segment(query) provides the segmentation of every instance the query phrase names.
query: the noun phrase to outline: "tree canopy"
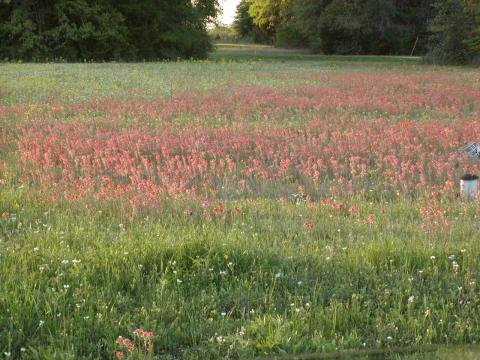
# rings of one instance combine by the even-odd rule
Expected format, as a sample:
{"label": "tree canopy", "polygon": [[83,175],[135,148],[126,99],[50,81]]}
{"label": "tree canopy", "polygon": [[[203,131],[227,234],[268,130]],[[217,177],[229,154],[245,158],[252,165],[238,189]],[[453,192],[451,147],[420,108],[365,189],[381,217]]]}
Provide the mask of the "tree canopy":
{"label": "tree canopy", "polygon": [[309,48],[313,51],[329,54],[368,54],[423,55],[428,54],[428,58],[438,63],[464,63],[474,61],[480,57],[480,3],[476,0],[242,0],[237,10],[235,25],[240,36],[256,31],[260,31],[266,34],[265,39],[277,45],[298,46]]}
{"label": "tree canopy", "polygon": [[31,60],[64,59],[70,61],[97,60],[147,60],[206,57],[211,45],[206,29],[207,23],[216,17],[219,7],[217,0],[140,0],[134,1],[120,0],[0,0],[0,58]]}
{"label": "tree canopy", "polygon": [[435,4],[436,14],[435,18],[431,21],[431,34],[432,50],[429,55],[434,62],[445,64],[446,63],[455,63],[459,64],[472,63],[480,64],[480,3],[476,0],[444,0]]}

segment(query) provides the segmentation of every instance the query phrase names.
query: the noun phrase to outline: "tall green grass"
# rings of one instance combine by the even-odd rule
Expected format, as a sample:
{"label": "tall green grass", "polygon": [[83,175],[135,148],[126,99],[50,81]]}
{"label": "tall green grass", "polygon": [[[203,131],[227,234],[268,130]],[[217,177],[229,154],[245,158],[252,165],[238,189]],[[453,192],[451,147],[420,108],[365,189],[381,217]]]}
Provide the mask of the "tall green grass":
{"label": "tall green grass", "polygon": [[[195,210],[192,216],[185,215],[172,206],[133,217],[114,208],[92,208],[89,212],[60,203],[45,206],[27,189],[2,186],[1,208],[10,214],[0,218],[0,348],[16,358],[112,358],[116,336],[128,337],[136,326],[154,331],[156,358],[247,358],[259,355],[335,351],[346,349],[368,349],[435,344],[463,344],[476,342],[480,336],[478,311],[479,249],[475,205],[464,207],[452,202],[459,219],[447,234],[440,229],[420,230],[421,220],[415,211],[416,203],[401,199],[372,205],[360,199],[351,201],[360,210],[358,217],[341,210],[290,201],[282,204],[270,200],[233,203],[241,211],[236,217],[204,221]],[[384,207],[384,212],[374,224],[365,225],[361,219],[378,207]],[[311,229],[302,226],[307,219],[316,225]]]}
{"label": "tall green grass", "polygon": [[[432,346],[471,345],[480,341],[480,256],[478,202],[463,202],[450,192],[439,200],[442,208],[451,208],[447,216],[451,226],[421,226],[424,222],[418,209],[427,199],[400,195],[387,198],[374,191],[347,199],[341,209],[319,204],[313,206],[294,194],[281,201],[257,193],[256,199],[224,198],[226,207],[240,211],[207,221],[199,204],[167,200],[156,208],[132,213],[115,204],[104,206],[94,203],[87,209],[80,203],[46,201],[34,184],[21,183],[15,176],[17,154],[13,146],[0,147],[0,185],[0,357],[19,359],[113,359],[118,336],[130,337],[137,326],[154,332],[153,359],[239,359],[313,353],[332,354],[346,350],[383,350],[379,358],[399,359],[401,355],[388,349],[428,349]],[[297,83],[319,85],[314,78],[295,79],[295,71],[391,71],[437,71],[412,65],[345,63],[306,61],[258,61],[250,57],[246,62],[221,63],[216,61],[149,64],[0,64],[0,103],[6,107],[25,106],[24,112],[3,114],[0,118],[0,131],[10,130],[32,119],[27,109],[50,105],[56,98],[64,102],[104,98],[153,98],[184,90],[206,91],[231,83],[247,83],[265,86],[284,86]],[[476,358],[476,351],[454,349],[408,355],[406,359]],[[66,113],[62,121],[89,121],[96,113]],[[300,122],[294,113],[286,120],[294,127]],[[420,122],[431,113],[411,115]],[[364,224],[369,215],[375,215],[374,223]],[[280,71],[293,77],[274,77]],[[276,193],[266,185],[262,193]],[[186,206],[192,209],[192,215],[183,213]],[[347,211],[352,206],[358,209],[357,214]]]}

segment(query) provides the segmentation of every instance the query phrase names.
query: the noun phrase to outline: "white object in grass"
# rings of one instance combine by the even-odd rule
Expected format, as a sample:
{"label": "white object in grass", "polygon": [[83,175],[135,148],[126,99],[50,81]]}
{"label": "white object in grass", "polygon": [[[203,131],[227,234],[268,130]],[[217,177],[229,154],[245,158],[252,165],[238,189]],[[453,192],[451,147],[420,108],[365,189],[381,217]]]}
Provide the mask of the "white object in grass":
{"label": "white object in grass", "polygon": [[470,141],[472,142],[468,142],[464,147],[464,151],[471,157],[479,157],[480,155],[480,144],[474,141]]}
{"label": "white object in grass", "polygon": [[461,179],[460,182],[460,191],[463,198],[469,199],[476,198],[478,193],[478,176],[469,174],[465,174]]}

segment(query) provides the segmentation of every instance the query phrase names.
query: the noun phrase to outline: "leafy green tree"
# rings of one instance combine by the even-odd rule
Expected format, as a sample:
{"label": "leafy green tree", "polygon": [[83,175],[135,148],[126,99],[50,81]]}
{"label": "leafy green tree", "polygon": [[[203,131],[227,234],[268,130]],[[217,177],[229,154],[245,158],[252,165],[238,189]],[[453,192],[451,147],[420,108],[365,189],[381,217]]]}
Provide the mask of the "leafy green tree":
{"label": "leafy green tree", "polygon": [[429,55],[429,59],[435,63],[446,64],[463,64],[474,61],[480,57],[479,41],[480,15],[479,3],[475,0],[441,0],[435,4],[436,15],[431,23],[430,30],[432,34],[431,39],[432,49]]}
{"label": "leafy green tree", "polygon": [[251,2],[249,9],[249,13],[256,25],[263,30],[273,33],[283,23],[288,22],[290,15],[290,10],[291,0],[256,0]]}
{"label": "leafy green tree", "polygon": [[206,57],[211,45],[206,29],[207,23],[216,17],[219,6],[217,0],[141,0],[135,1],[115,0],[0,0],[0,58],[30,60],[65,59],[70,61],[87,60],[146,60]]}
{"label": "leafy green tree", "polygon": [[71,60],[108,60],[119,57],[130,50],[125,38],[126,29],[122,24],[123,16],[119,13],[109,8],[107,3],[100,1],[91,4],[84,0],[62,0],[51,2],[44,0],[35,1],[31,0],[3,1],[0,5],[0,56],[13,59],[34,60],[53,58]]}
{"label": "leafy green tree", "polygon": [[63,58],[70,61],[83,60],[109,60],[130,56],[132,49],[126,40],[127,30],[122,23],[124,17],[117,11],[112,11],[105,2],[100,1],[90,4],[85,1],[69,0],[56,2],[50,10],[50,16],[36,22],[42,29],[45,52],[46,57],[57,58]]}
{"label": "leafy green tree", "polygon": [[303,31],[308,46],[318,52],[344,54],[411,54],[412,50],[419,52],[425,52],[427,19],[432,0],[317,0],[296,0],[293,7],[294,21],[298,22],[297,28]]}
{"label": "leafy green tree", "polygon": [[422,55],[428,52],[429,46],[429,20],[434,16],[434,9],[433,5],[436,0],[395,0],[396,11],[394,23],[395,23],[394,35],[396,39],[395,43],[398,54],[415,55]]}
{"label": "leafy green tree", "polygon": [[238,40],[238,37],[236,32],[231,26],[227,26],[223,25],[220,24],[208,30],[209,37],[214,41],[232,42]]}
{"label": "leafy green tree", "polygon": [[258,27],[254,22],[252,17],[249,12],[250,5],[252,4],[252,0],[241,0],[236,9],[236,13],[233,25],[233,27],[240,39],[249,40],[256,43],[268,42],[268,38],[267,34]]}
{"label": "leafy green tree", "polygon": [[248,5],[239,10],[245,11],[247,7],[254,24],[264,31],[279,45],[306,47],[318,52],[346,54],[421,54],[426,52],[427,48],[428,19],[432,16],[432,3],[436,0],[280,0],[249,0]]}
{"label": "leafy green tree", "polygon": [[297,23],[292,20],[293,13],[292,6],[296,0],[242,0],[237,8],[237,14],[235,23],[235,27],[240,36],[244,38],[251,38],[256,42],[262,42],[275,43],[276,45],[299,46],[303,46],[304,37],[297,27]]}
{"label": "leafy green tree", "polygon": [[40,25],[34,21],[32,11],[33,1],[27,1],[20,3],[16,6],[7,0],[0,1],[0,57],[12,59],[31,59],[41,56],[44,52],[44,45],[42,41],[42,29],[38,29]]}
{"label": "leafy green tree", "polygon": [[244,38],[249,37],[253,31],[255,27],[252,17],[249,14],[249,8],[252,0],[241,0],[236,8],[235,20],[234,18],[233,26],[239,37]]}

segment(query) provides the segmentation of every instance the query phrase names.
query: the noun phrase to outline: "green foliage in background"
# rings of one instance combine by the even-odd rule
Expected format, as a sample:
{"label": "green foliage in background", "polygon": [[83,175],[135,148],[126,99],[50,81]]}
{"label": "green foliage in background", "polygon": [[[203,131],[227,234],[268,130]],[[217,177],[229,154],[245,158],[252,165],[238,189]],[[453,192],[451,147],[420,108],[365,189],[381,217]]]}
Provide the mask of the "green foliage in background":
{"label": "green foliage in background", "polygon": [[30,61],[61,60],[73,61],[130,60],[146,60],[188,58],[204,58],[211,47],[206,28],[207,23],[216,16],[219,3],[215,0],[198,0],[194,2],[187,0],[176,1],[158,0],[127,1],[102,0],[98,1],[82,0],[65,0],[45,1],[23,0],[2,0],[0,4],[0,58]]}
{"label": "green foliage in background", "polygon": [[458,64],[473,63],[480,63],[480,5],[477,0],[441,0],[436,5],[437,13],[431,24],[432,38],[432,50],[429,57],[432,62],[443,64],[450,63]]}
{"label": "green foliage in background", "polygon": [[215,41],[230,42],[234,42],[238,40],[238,36],[236,31],[232,27],[220,24],[208,30],[208,33],[211,39],[211,40]]}
{"label": "green foliage in background", "polygon": [[[250,38],[253,31],[264,33],[263,42],[272,43],[278,46],[303,47],[318,53],[331,54],[420,55],[426,55],[429,61],[442,64],[451,63],[455,64],[480,63],[480,4],[477,0],[346,0],[243,0],[237,9],[235,28],[240,37]],[[263,41],[256,38],[256,42]]]}
{"label": "green foliage in background", "polygon": [[[427,47],[427,34],[428,20],[432,12],[432,0],[413,1],[383,0],[358,0],[354,1],[338,0],[252,0],[243,1],[237,12],[237,23],[248,23],[247,15],[254,25],[268,34],[270,39],[278,45],[309,48],[316,52],[320,52],[328,54],[400,54],[405,55],[426,53]],[[244,34],[239,30],[239,36]]]}
{"label": "green foliage in background", "polygon": [[[319,21],[319,31],[308,31],[308,37],[313,46],[317,45],[318,49],[326,53],[349,54],[396,54],[409,55],[413,53],[424,53],[426,49],[426,39],[424,35],[426,31],[426,15],[430,1],[417,2],[409,4],[393,0],[363,0],[354,2],[343,0],[333,0],[326,6],[317,10],[320,14]],[[302,14],[309,15],[304,9]]]}
{"label": "green foliage in background", "polygon": [[236,12],[236,16],[233,25],[234,29],[240,38],[249,41],[256,43],[266,43],[271,42],[271,33],[269,37],[268,32],[262,30],[259,26],[255,24],[252,18],[249,13],[250,6],[252,2],[251,0],[241,0],[237,7]]}

